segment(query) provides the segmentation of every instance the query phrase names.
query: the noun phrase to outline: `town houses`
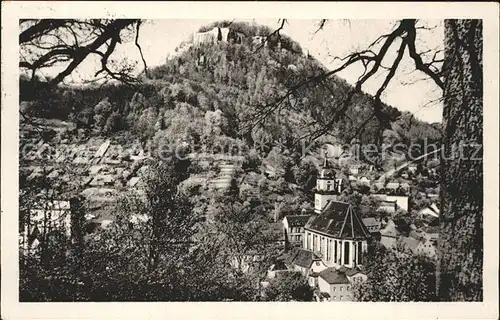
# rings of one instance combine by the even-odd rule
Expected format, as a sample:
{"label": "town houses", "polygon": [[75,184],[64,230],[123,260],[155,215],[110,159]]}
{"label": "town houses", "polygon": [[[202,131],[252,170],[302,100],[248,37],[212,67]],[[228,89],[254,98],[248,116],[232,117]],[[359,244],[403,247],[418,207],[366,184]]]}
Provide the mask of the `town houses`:
{"label": "town houses", "polygon": [[[315,300],[320,301],[347,301],[352,300],[352,281],[366,280],[366,276],[363,272],[363,260],[368,250],[368,244],[371,239],[371,233],[351,205],[338,199],[343,190],[343,179],[337,177],[335,169],[329,164],[325,153],[325,157],[318,176],[314,198],[314,215],[308,215],[286,216],[283,221],[287,235],[296,243],[302,238],[301,247],[294,247],[289,253],[283,265],[287,270],[299,272],[308,278],[310,285],[315,288]],[[302,237],[296,233],[302,233]]]}
{"label": "town houses", "polygon": [[285,234],[285,238],[290,242],[297,243],[303,243],[304,228],[307,222],[311,216],[303,214],[301,215],[289,215],[284,217],[283,222],[284,230]]}
{"label": "town houses", "polygon": [[[319,301],[350,301],[354,300],[353,285],[367,280],[369,276],[364,264],[370,252],[369,248],[376,242],[390,250],[405,250],[406,254],[422,255],[435,260],[437,238],[436,234],[424,231],[428,221],[438,217],[439,211],[433,202],[423,209],[412,209],[410,204],[411,194],[410,181],[393,182],[389,181],[380,182],[374,179],[374,173],[359,165],[347,165],[346,170],[340,169],[338,164],[330,164],[326,151],[318,172],[314,194],[313,210],[302,209],[298,214],[284,216],[282,221],[284,236],[288,244],[285,250],[284,258],[274,263],[267,273],[274,275],[284,272],[298,272],[306,278],[309,285],[314,288],[314,300]],[[360,189],[347,189],[346,185],[366,185],[367,199],[374,199],[362,204],[353,204],[345,201],[345,195]],[[410,211],[415,217],[415,224],[409,222],[405,217],[411,216]]]}
{"label": "town houses", "polygon": [[[395,210],[400,209],[405,211],[409,211],[410,205],[409,199],[410,185],[406,182],[404,183],[390,182],[386,184],[379,182],[374,183],[374,189],[378,191],[373,195],[378,198],[385,203],[385,207],[393,207]],[[392,208],[388,210],[393,210]]]}
{"label": "town houses", "polygon": [[[317,168],[315,188],[310,194],[313,198],[304,206],[291,210],[289,215],[280,216],[281,209],[280,204],[287,202],[285,197],[274,203],[272,233],[276,235],[276,247],[285,252],[269,265],[264,255],[258,250],[243,254],[228,261],[231,267],[247,274],[263,267],[267,270],[267,279],[274,279],[281,273],[298,272],[314,290],[314,301],[350,301],[354,299],[353,286],[370,278],[366,264],[371,242],[377,242],[389,249],[395,249],[401,246],[407,249],[410,253],[435,259],[438,234],[432,228],[432,222],[439,218],[438,203],[426,193],[425,203],[412,211],[417,221],[412,224],[400,220],[401,216],[410,216],[412,196],[410,185],[411,181],[394,181],[378,182],[376,174],[368,167],[360,165],[342,167],[337,163],[332,163],[325,153]],[[90,147],[70,157],[69,161],[77,163],[82,171],[82,194],[88,204],[88,211],[84,218],[86,225],[92,225],[94,230],[100,228],[104,230],[114,223],[113,216],[108,211],[106,204],[117,198],[118,191],[127,189],[140,193],[148,167],[148,154],[142,150],[120,150],[112,139],[89,139]],[[67,196],[57,200],[44,201],[30,209],[30,218],[20,231],[20,242],[24,255],[41,249],[40,243],[51,234],[51,228],[63,229],[67,238],[72,236],[72,208]],[[209,182],[214,189],[221,190],[229,184],[230,173],[234,171],[235,165],[219,161],[220,172]],[[370,200],[361,204],[345,200],[357,191],[363,192],[363,197]],[[130,216],[130,226],[148,220],[147,216],[135,214]],[[61,176],[56,164],[47,167],[47,172],[55,178]],[[240,180],[240,185],[248,189],[253,188],[255,178]],[[27,174],[34,176],[43,172],[32,163]],[[347,177],[354,173],[360,178],[351,181]],[[422,197],[421,193],[413,193]]]}

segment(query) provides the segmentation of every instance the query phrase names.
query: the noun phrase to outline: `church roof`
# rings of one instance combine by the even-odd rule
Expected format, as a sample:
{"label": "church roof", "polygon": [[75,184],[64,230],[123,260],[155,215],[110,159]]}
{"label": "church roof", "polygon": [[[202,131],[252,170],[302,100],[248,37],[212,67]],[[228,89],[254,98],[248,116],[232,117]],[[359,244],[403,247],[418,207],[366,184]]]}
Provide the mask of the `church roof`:
{"label": "church roof", "polygon": [[335,170],[332,168],[327,167],[323,167],[320,173],[320,178],[335,178],[336,176]]}
{"label": "church roof", "polygon": [[310,230],[319,232],[338,239],[365,239],[370,237],[370,233],[359,217],[354,211],[350,204],[342,202],[331,201],[326,207],[321,214],[310,219],[304,227]]}

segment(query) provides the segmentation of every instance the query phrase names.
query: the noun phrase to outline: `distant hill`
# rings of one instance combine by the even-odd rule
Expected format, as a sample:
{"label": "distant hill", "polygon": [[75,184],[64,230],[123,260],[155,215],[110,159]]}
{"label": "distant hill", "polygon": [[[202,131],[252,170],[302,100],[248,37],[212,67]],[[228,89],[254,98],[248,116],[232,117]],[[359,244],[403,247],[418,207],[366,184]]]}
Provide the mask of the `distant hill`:
{"label": "distant hill", "polygon": [[[21,80],[21,100],[38,100],[36,104],[26,111],[44,117],[75,121],[79,128],[86,128],[98,135],[126,134],[152,141],[155,146],[174,144],[179,141],[188,141],[195,145],[202,145],[208,149],[222,146],[235,148],[256,149],[261,157],[265,157],[278,144],[292,153],[301,148],[294,142],[312,132],[329,119],[335,111],[335,106],[344,99],[351,86],[341,78],[334,76],[325,86],[319,85],[303,88],[284,102],[284,107],[274,114],[263,115],[258,112],[302,79],[325,72],[325,67],[303,51],[299,44],[286,36],[273,35],[273,30],[265,26],[239,22],[218,21],[193,31],[193,35],[179,46],[177,53],[169,58],[164,65],[153,68],[141,76],[143,81],[136,89],[123,85],[90,86],[79,88],[64,87],[49,91],[40,90],[33,96],[32,83]],[[348,144],[353,137],[362,144],[379,143],[387,136],[392,136],[394,141],[410,141],[416,137],[405,136],[406,123],[400,111],[393,107],[384,104],[383,110],[394,125],[388,134],[372,116],[372,97],[367,94],[357,94],[344,116],[327,135],[319,138],[320,143],[335,141]],[[409,135],[430,134],[437,140],[438,130],[426,123],[418,122],[418,130]],[[260,116],[266,120],[256,124],[254,120]],[[364,128],[354,135],[363,122]]]}

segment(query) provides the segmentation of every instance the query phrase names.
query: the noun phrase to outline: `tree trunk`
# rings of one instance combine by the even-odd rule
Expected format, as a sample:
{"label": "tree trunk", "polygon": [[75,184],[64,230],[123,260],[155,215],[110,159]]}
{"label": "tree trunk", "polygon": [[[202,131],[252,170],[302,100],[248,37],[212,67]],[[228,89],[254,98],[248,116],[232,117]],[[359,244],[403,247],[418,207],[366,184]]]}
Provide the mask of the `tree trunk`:
{"label": "tree trunk", "polygon": [[445,80],[443,120],[443,152],[441,162],[441,207],[438,268],[438,294],[441,301],[482,301],[483,231],[483,163],[482,159],[483,119],[482,24],[482,20],[445,20],[445,64],[443,68],[443,75]]}

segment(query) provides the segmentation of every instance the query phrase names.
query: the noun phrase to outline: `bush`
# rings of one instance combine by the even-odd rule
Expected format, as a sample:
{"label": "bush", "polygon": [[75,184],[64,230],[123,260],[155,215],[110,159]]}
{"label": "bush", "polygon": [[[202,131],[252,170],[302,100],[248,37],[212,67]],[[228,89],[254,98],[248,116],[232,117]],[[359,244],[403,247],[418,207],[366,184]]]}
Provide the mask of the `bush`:
{"label": "bush", "polygon": [[262,162],[256,150],[255,149],[251,149],[245,156],[243,161],[242,168],[243,170],[248,171],[258,172],[258,170]]}
{"label": "bush", "polygon": [[295,272],[285,272],[283,273],[279,273],[276,278],[272,279],[269,286],[265,289],[264,294],[268,301],[311,301],[313,297],[313,289],[309,285],[306,278],[301,273]]}
{"label": "bush", "polygon": [[386,301],[435,301],[436,279],[436,267],[433,261],[421,256],[414,255],[410,252],[400,248],[393,250],[386,249],[380,245],[375,247],[374,252],[369,257],[369,261],[367,261],[368,276],[368,280],[362,284],[357,284],[353,287],[355,300],[360,301],[375,301],[379,302]]}

